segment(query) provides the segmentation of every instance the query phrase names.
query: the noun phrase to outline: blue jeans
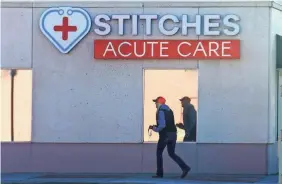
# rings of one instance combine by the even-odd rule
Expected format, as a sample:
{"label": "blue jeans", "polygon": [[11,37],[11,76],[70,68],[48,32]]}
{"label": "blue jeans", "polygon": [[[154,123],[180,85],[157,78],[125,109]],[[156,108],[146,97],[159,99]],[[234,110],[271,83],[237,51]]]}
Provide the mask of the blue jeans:
{"label": "blue jeans", "polygon": [[157,175],[162,176],[163,176],[163,152],[166,146],[167,146],[167,150],[169,155],[179,166],[182,170],[188,169],[189,167],[179,156],[175,154],[175,149],[177,137],[176,132],[170,132],[165,135],[160,135],[157,146]]}

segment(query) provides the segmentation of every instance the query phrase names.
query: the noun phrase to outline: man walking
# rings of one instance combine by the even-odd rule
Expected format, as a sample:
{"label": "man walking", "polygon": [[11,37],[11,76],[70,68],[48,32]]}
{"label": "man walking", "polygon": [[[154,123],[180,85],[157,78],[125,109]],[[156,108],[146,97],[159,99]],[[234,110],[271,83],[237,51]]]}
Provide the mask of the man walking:
{"label": "man walking", "polygon": [[194,107],[191,103],[191,99],[188,97],[186,96],[180,99],[183,109],[183,123],[180,123],[176,124],[177,127],[185,130],[185,136],[183,141],[196,141],[196,127],[197,117],[197,113]]}
{"label": "man walking", "polygon": [[162,155],[165,148],[167,145],[167,150],[169,155],[179,166],[182,170],[182,173],[181,178],[184,178],[188,173],[191,169],[179,156],[175,154],[175,149],[177,137],[177,131],[174,120],[174,115],[172,110],[165,104],[166,100],[162,97],[159,97],[156,99],[152,101],[155,102],[157,110],[156,117],[156,118],[157,125],[148,127],[154,131],[159,133],[159,138],[157,146],[157,171],[156,176],[153,176],[153,178],[162,178],[163,176],[163,157]]}

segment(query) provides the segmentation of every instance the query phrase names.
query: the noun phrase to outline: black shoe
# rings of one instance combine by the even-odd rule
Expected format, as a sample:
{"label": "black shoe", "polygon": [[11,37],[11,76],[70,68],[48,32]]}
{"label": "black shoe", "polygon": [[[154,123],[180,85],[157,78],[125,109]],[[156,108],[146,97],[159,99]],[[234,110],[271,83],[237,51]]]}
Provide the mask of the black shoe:
{"label": "black shoe", "polygon": [[181,177],[182,179],[185,178],[191,169],[189,166],[188,168],[183,170]]}
{"label": "black shoe", "polygon": [[153,178],[163,178],[163,175],[155,175],[153,176],[151,177]]}

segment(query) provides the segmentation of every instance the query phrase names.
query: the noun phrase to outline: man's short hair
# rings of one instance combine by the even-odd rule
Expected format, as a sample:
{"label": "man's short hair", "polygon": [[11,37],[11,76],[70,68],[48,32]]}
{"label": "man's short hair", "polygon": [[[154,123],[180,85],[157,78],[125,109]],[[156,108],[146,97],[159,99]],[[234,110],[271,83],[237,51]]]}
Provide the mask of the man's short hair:
{"label": "man's short hair", "polygon": [[182,103],[182,101],[186,101],[191,102],[191,99],[187,96],[182,97],[181,99],[179,99]]}

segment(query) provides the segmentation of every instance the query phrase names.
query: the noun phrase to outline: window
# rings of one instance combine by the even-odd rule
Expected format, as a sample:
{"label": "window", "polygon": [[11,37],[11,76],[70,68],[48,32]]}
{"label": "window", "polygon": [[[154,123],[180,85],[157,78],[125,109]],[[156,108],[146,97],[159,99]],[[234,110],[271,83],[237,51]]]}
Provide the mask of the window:
{"label": "window", "polygon": [[0,100],[1,106],[1,127],[2,125],[1,140],[2,142],[17,141],[31,141],[31,114],[32,108],[31,110],[32,98],[32,70],[17,70],[13,78],[11,74],[11,70],[1,70],[1,84],[0,88],[1,92],[1,96]]}
{"label": "window", "polygon": [[[154,132],[149,137],[148,129],[149,125],[156,125],[156,109],[155,104],[151,101],[159,96],[163,96],[166,100],[166,104],[172,109],[174,113],[175,123],[183,122],[183,109],[181,103],[179,99],[185,96],[191,97],[191,103],[194,107],[197,112],[198,106],[198,70],[154,70],[148,69],[144,71],[144,127],[144,142],[156,142],[158,139],[158,134]],[[185,132],[183,129],[177,128],[178,142],[183,142],[185,134]],[[197,117],[197,113],[195,114]]]}

